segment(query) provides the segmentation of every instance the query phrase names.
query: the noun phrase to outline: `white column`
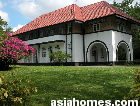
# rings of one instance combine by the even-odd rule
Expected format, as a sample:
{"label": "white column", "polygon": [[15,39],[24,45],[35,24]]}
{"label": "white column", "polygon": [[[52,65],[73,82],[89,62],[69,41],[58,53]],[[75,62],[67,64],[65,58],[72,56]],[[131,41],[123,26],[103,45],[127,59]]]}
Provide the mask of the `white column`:
{"label": "white column", "polygon": [[112,32],[112,36],[111,47],[109,51],[110,52],[109,55],[109,61],[111,62],[115,62],[116,60],[116,46],[115,42],[116,44],[115,39],[115,34],[113,30]]}

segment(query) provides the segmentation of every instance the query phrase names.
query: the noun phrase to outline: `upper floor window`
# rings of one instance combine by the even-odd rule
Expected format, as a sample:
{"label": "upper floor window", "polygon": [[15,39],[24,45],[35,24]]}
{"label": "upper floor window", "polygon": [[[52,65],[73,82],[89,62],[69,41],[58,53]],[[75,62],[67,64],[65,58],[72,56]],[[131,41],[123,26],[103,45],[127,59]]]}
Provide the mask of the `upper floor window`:
{"label": "upper floor window", "polygon": [[29,40],[29,35],[28,32],[25,36],[25,40]]}
{"label": "upper floor window", "polygon": [[120,23],[118,26],[118,30],[124,32],[126,32],[126,26],[124,24]]}
{"label": "upper floor window", "polygon": [[67,27],[67,33],[71,33],[72,30],[72,26],[70,22]]}
{"label": "upper floor window", "polygon": [[33,39],[34,37],[34,35],[32,31],[29,36],[29,39]]}
{"label": "upper floor window", "polygon": [[46,57],[46,48],[42,48],[42,57]]}
{"label": "upper floor window", "polygon": [[40,37],[43,37],[43,30],[40,30],[39,33]]}
{"label": "upper floor window", "polygon": [[60,34],[64,34],[65,32],[65,30],[62,26],[60,29]]}
{"label": "upper floor window", "polygon": [[93,30],[94,32],[99,31],[100,31],[100,23],[96,23],[98,24],[93,24]]}

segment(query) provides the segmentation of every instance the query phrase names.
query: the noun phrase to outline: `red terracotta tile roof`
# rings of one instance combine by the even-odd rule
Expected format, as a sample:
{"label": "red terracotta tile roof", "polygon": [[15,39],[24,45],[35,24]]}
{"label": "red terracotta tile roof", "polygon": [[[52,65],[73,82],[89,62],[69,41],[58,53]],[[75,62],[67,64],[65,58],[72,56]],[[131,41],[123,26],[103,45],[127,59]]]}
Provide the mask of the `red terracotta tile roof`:
{"label": "red terracotta tile roof", "polygon": [[114,14],[116,14],[128,19],[130,19],[139,23],[140,23],[140,21],[137,20],[132,17],[131,17],[119,9],[115,7],[111,4],[110,4],[105,1],[102,1],[100,2],[86,6],[82,7],[81,8],[82,13],[83,17],[84,22],[85,21],[98,18],[111,15]]}
{"label": "red terracotta tile roof", "polygon": [[34,20],[24,26],[12,34],[15,35],[32,30],[37,29],[43,27],[44,27],[61,23],[73,20],[85,21],[102,17],[114,14],[116,14],[126,18],[130,19],[137,22],[140,22],[138,21],[133,18],[129,16],[125,13],[118,9],[112,5],[104,1],[100,1],[102,2],[95,3],[87,6],[81,7],[78,6],[74,4],[65,7],[54,11],[46,14],[44,14],[40,16]]}

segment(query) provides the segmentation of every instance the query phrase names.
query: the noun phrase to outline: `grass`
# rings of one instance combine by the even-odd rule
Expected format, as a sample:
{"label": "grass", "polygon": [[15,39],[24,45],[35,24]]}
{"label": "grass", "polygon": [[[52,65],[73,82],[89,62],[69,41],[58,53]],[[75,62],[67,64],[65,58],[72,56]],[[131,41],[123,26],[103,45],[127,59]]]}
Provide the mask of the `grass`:
{"label": "grass", "polygon": [[116,67],[77,67],[51,66],[12,66],[14,67],[12,70],[8,71],[2,71],[1,70],[0,75],[6,75],[8,79],[9,80],[19,78],[26,79],[30,79],[32,80],[31,84],[32,86],[36,86],[38,88],[38,92],[37,93],[30,96],[30,105],[37,106],[50,106],[50,102],[51,100],[62,99],[66,98],[69,99],[75,98],[80,100],[84,99],[87,100],[101,100],[99,99],[108,100],[122,100],[127,93],[128,93],[133,82],[133,73],[135,69],[140,67],[126,67],[122,66]]}

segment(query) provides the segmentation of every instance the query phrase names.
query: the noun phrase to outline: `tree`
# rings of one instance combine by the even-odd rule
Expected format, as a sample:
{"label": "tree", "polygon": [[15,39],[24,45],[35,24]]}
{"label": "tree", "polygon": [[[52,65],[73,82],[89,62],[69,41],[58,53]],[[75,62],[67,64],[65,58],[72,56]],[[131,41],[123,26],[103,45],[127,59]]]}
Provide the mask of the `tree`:
{"label": "tree", "polygon": [[0,17],[0,42],[4,39],[8,38],[8,37],[4,35],[7,33],[12,33],[12,30],[9,26],[8,28],[8,23],[5,21]]}
{"label": "tree", "polygon": [[117,3],[115,0],[113,4],[115,5],[114,6],[118,8],[129,15],[130,16],[134,17],[136,19],[140,20],[140,14],[139,16],[140,12],[140,5],[137,1],[134,5],[134,0],[124,0],[120,3]]}
{"label": "tree", "polygon": [[[114,3],[113,3],[115,7],[116,7],[128,14],[129,16],[133,17],[138,20],[140,20],[140,4],[136,2],[134,5],[134,0],[124,0],[120,3],[117,3],[115,0]],[[140,54],[139,56],[140,52],[140,27],[136,29],[135,29],[131,32],[133,32],[133,45],[134,55],[134,59],[140,59]]]}

